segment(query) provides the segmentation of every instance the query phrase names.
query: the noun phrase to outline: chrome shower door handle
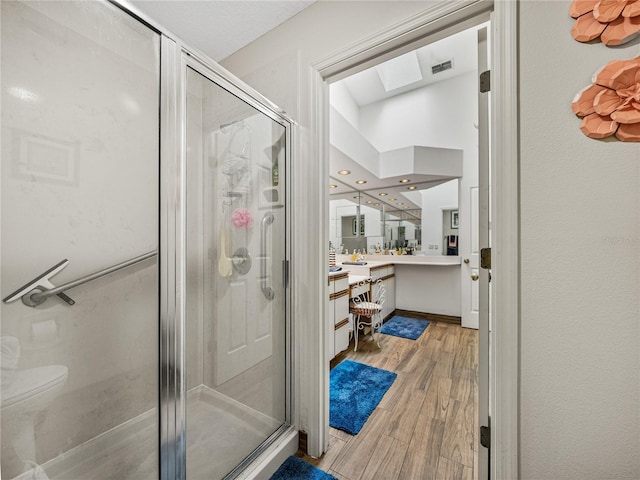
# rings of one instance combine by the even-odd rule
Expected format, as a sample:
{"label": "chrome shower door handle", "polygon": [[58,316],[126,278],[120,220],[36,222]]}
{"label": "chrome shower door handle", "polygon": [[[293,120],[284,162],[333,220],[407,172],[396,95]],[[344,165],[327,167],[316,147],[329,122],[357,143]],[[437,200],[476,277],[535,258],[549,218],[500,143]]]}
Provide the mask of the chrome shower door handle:
{"label": "chrome shower door handle", "polygon": [[71,306],[76,302],[66,295],[64,291],[86,283],[106,275],[154,257],[158,254],[155,250],[139,256],[109,267],[56,287],[48,280],[53,276],[63,269],[70,262],[66,259],[62,261],[11,294],[2,300],[3,302],[9,303],[21,297],[24,304],[31,307],[34,307],[43,303],[51,296],[56,295]]}
{"label": "chrome shower door handle", "polygon": [[[50,278],[54,276],[62,270],[69,264],[69,260],[65,259],[60,262],[18,289],[3,299],[3,303],[10,303],[22,297],[23,303],[28,306],[34,307],[46,301],[47,297],[43,298],[34,298],[34,295],[42,293],[57,288],[50,282]],[[58,292],[55,294],[69,305],[74,305],[75,301],[68,296],[63,292]]]}
{"label": "chrome shower door handle", "polygon": [[261,291],[267,300],[273,300],[275,294],[272,288],[267,285],[267,238],[266,240],[267,227],[272,224],[275,218],[271,211],[265,213],[265,214],[261,221],[260,234],[260,277]]}

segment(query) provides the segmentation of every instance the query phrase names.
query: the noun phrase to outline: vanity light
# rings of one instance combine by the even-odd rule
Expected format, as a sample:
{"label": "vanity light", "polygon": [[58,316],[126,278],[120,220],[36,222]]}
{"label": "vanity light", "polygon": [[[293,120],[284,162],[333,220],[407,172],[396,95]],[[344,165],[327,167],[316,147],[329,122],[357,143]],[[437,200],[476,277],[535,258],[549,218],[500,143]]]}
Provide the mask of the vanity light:
{"label": "vanity light", "polygon": [[410,190],[414,190],[418,187],[414,186],[408,186],[407,189]]}
{"label": "vanity light", "polygon": [[339,173],[337,174],[344,175],[349,175],[351,172],[348,170],[341,170],[337,172]]}
{"label": "vanity light", "polygon": [[329,189],[333,189],[337,188],[337,185],[329,185]]}
{"label": "vanity light", "polygon": [[405,178],[403,179],[402,179],[398,182],[401,183],[408,183],[412,180]]}
{"label": "vanity light", "polygon": [[365,180],[357,180],[356,183],[359,184],[365,184],[368,182]]}

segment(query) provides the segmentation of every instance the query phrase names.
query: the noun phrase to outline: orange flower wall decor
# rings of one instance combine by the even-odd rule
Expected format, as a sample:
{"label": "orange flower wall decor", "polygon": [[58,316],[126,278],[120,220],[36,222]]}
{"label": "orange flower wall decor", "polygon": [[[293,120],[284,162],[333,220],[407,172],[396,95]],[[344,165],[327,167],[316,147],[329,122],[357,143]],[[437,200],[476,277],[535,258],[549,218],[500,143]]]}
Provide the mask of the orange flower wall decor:
{"label": "orange flower wall decor", "polygon": [[577,94],[572,104],[572,109],[575,114],[583,119],[580,128],[587,137],[598,139],[609,137],[613,135],[619,140],[625,142],[640,142],[640,56],[630,60],[615,60],[610,62],[594,75],[593,84],[584,89]]}
{"label": "orange flower wall decor", "polygon": [[576,19],[571,31],[574,39],[580,42],[589,42],[598,38],[607,46],[614,46],[621,45],[640,35],[640,0],[574,0],[570,7],[570,16]]}

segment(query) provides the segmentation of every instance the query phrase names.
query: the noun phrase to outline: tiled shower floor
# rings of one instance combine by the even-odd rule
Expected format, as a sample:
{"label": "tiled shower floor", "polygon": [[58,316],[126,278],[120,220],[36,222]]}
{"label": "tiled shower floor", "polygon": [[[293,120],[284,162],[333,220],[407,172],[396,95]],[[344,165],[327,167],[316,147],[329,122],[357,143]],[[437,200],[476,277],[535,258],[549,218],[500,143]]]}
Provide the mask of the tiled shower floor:
{"label": "tiled shower floor", "polygon": [[[222,478],[256,448],[282,424],[205,386],[199,386],[189,392],[187,407],[187,476],[194,479],[206,478],[212,480]],[[149,480],[158,478],[157,410],[153,410],[142,415],[58,456],[42,466],[51,480]]]}

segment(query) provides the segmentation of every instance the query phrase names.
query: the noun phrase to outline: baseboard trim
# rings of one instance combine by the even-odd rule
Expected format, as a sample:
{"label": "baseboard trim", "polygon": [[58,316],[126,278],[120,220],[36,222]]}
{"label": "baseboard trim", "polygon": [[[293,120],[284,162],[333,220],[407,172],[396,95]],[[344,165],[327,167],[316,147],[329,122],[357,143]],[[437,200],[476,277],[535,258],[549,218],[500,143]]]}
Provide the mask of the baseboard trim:
{"label": "baseboard trim", "polygon": [[393,315],[405,316],[405,317],[421,319],[432,321],[444,322],[454,324],[461,325],[461,317],[457,316],[453,316],[438,314],[428,313],[413,311],[396,309]]}
{"label": "baseboard trim", "polygon": [[306,431],[302,430],[301,429],[298,433],[298,451],[306,455],[308,452],[307,440],[308,436]]}

